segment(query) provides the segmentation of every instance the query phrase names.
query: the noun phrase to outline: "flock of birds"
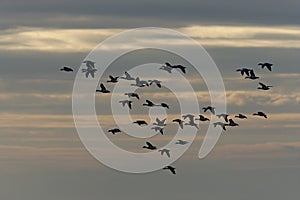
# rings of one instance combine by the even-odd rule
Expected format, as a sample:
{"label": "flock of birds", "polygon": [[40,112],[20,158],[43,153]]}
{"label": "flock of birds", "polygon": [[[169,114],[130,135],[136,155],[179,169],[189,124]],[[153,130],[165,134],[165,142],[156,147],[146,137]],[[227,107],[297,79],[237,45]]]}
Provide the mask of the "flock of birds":
{"label": "flock of birds", "polygon": [[[140,88],[148,87],[155,84],[159,88],[163,88],[160,80],[142,80],[138,77],[133,77],[126,71],[123,76],[115,76],[109,75],[109,79],[105,82],[110,83],[118,83],[120,79],[128,81],[133,81],[132,86]],[[239,126],[228,113],[216,113],[216,107],[209,105],[202,108],[203,112],[207,114],[208,110],[212,116],[213,115],[222,120],[212,123],[214,127],[221,127],[225,132],[227,127],[232,127]],[[190,114],[185,114],[180,118],[172,119],[172,123],[176,123],[182,129],[186,126],[191,126],[199,129],[198,123],[196,123],[196,120],[200,122],[207,122],[211,120],[202,114],[198,114],[199,118],[195,117],[198,115]],[[132,109],[133,103],[133,98],[140,101],[140,95],[135,92],[128,92],[124,93],[129,99],[121,100],[118,102],[124,107],[126,106],[130,109]],[[84,72],[87,79],[90,75],[93,79],[96,71],[95,62],[88,60],[83,61],[86,68],[81,69],[83,74]],[[247,79],[255,80],[260,78],[255,73],[253,69],[243,67],[235,70]],[[155,145],[148,141],[146,143],[142,148],[157,152],[164,156],[171,157],[171,153],[170,149],[158,149]],[[164,128],[167,126],[166,119],[162,119],[156,118],[156,121],[152,125],[151,130],[158,132],[162,135],[164,135]],[[172,65],[167,62],[158,69],[160,69],[172,74],[172,70],[176,69],[186,74],[186,67],[181,65]],[[142,106],[147,107],[153,107],[158,106],[167,109],[171,108],[166,102],[156,103],[148,99],[146,99]],[[99,82],[96,92],[101,93],[110,93],[110,90],[107,89],[104,84]],[[257,63],[263,69],[265,68],[272,72],[272,63],[264,62],[266,63]],[[256,89],[263,90],[269,90],[272,86],[259,82],[259,87]],[[144,119],[140,119],[133,122],[139,126],[147,126],[149,125]],[[111,128],[107,131],[114,135],[123,132],[118,128]],[[167,166],[162,169],[165,170],[169,170],[172,174],[176,174],[176,169],[172,166]],[[262,111],[258,111],[252,115],[267,118],[269,117]],[[67,72],[73,72],[74,70],[68,66],[64,66],[59,70]],[[239,112],[234,118],[243,119],[247,119],[247,116]],[[179,140],[174,144],[179,145],[185,145],[189,142],[183,140]]]}

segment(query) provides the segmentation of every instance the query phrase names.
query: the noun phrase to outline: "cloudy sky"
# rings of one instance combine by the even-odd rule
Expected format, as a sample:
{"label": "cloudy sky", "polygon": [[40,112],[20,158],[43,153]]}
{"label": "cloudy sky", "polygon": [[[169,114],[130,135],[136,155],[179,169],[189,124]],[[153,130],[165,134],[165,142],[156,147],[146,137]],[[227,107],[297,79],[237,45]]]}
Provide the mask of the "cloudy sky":
{"label": "cloudy sky", "polygon": [[[299,63],[300,47],[299,0],[278,1],[264,0],[245,1],[233,0],[224,2],[203,0],[199,1],[166,1],[162,0],[104,1],[55,0],[51,1],[21,0],[2,0],[0,10],[0,119],[0,199],[49,200],[57,199],[68,200],[95,199],[186,199],[264,199],[268,200],[295,199],[300,195],[299,189],[300,179],[300,137],[299,133],[300,107],[300,72]],[[249,119],[245,121],[237,120],[241,125],[224,132],[213,151],[204,160],[199,160],[197,156],[207,128],[207,124],[202,125],[195,140],[187,152],[173,164],[179,173],[175,176],[161,170],[145,174],[127,174],[109,168],[94,159],[83,146],[76,131],[72,114],[72,90],[76,73],[70,74],[60,72],[59,68],[63,65],[73,66],[76,72],[87,55],[96,45],[113,35],[129,29],[149,26],[170,28],[187,35],[198,41],[211,56],[222,74],[226,90],[228,113],[232,115],[241,112],[248,115]],[[210,104],[210,100],[203,78],[194,74],[191,66],[186,76],[190,81],[202,106]],[[96,96],[96,108],[99,120],[105,129],[116,125],[110,121],[109,96]],[[234,70],[239,67],[249,67],[255,69],[262,81],[274,86],[269,92],[257,91],[258,81],[245,80]],[[154,102],[165,101],[176,106],[176,99],[167,89],[157,90],[153,86],[144,91],[140,90],[143,100],[151,97]],[[136,149],[144,144],[144,140],[139,140],[123,135],[107,136],[119,146],[130,151],[147,152],[141,149]],[[133,55],[113,64],[106,72],[118,75],[123,63],[128,66],[149,60],[137,55]],[[158,135],[151,139],[160,147],[173,138],[172,134],[177,127],[173,124],[168,127],[166,135]],[[162,63],[166,57],[176,63],[188,64],[184,61],[163,53],[159,55],[145,51],[142,55],[146,53],[158,63]],[[269,61],[275,64],[273,72],[260,69],[256,64],[262,61]],[[265,111],[270,116],[267,120],[255,118],[250,114],[259,110]],[[133,118],[142,117],[149,120],[146,111],[140,108],[132,111]],[[170,119],[178,117],[178,110],[174,108],[169,110]]]}

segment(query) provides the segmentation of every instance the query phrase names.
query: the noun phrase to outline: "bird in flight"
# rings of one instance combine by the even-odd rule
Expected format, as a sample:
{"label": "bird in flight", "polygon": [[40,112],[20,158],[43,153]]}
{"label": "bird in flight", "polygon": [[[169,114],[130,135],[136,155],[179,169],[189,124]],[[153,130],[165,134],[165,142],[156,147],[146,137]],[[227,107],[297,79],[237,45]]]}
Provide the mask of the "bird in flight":
{"label": "bird in flight", "polygon": [[105,93],[110,93],[110,91],[106,89],[106,88],[102,82],[100,85],[100,90],[98,89],[96,89],[96,92]]}
{"label": "bird in flight", "polygon": [[143,80],[139,80],[141,79],[138,77],[134,80],[136,80],[136,83],[135,84],[131,84],[131,86],[142,87],[149,86],[148,82]]}
{"label": "bird in flight", "polygon": [[184,145],[188,143],[188,142],[183,140],[179,140],[174,144]]}
{"label": "bird in flight", "polygon": [[253,115],[260,116],[266,118],[267,118],[267,116],[264,112],[260,111],[256,113],[253,113]]}
{"label": "bird in flight", "polygon": [[235,118],[245,119],[248,117],[240,113],[234,117],[237,117]]}
{"label": "bird in flight", "polygon": [[176,173],[175,169],[177,169],[171,166],[167,166],[162,169],[164,170],[170,170],[172,173],[173,174],[175,175]]}
{"label": "bird in flight", "polygon": [[210,121],[209,118],[204,117],[206,116],[200,115],[199,114],[199,118],[194,119],[196,120],[205,121]]}
{"label": "bird in flight", "polygon": [[166,71],[169,73],[172,73],[173,68],[169,66],[165,65],[162,65],[159,69]]}
{"label": "bird in flight", "polygon": [[219,115],[215,115],[219,118],[223,117],[226,123],[227,121],[228,123],[228,116],[230,115],[226,114],[217,114]]}
{"label": "bird in flight", "polygon": [[123,108],[127,103],[127,107],[128,105],[129,109],[132,109],[132,101],[128,100],[122,100],[118,102],[121,103],[122,103]]}
{"label": "bird in flight", "polygon": [[116,76],[118,77],[114,77],[111,75],[109,75],[110,80],[109,80],[106,82],[117,83],[118,82],[118,78],[120,77]]}
{"label": "bird in flight", "polygon": [[168,149],[160,149],[162,150],[158,150],[158,153],[159,151],[162,156],[165,154],[168,155],[166,156],[170,158],[170,150]]}
{"label": "bird in flight", "polygon": [[192,114],[186,114],[181,116],[184,118],[182,119],[186,120],[184,119],[189,118],[189,120],[194,120],[194,117],[196,117]]}
{"label": "bird in flight", "polygon": [[202,109],[205,113],[208,109],[212,114],[215,114],[215,108],[211,106],[206,106],[208,107],[203,107]]}
{"label": "bird in flight", "polygon": [[273,64],[271,63],[266,62],[264,63],[258,63],[258,65],[260,65],[263,70],[264,68],[265,67],[270,71],[272,71],[272,68]]}
{"label": "bird in flight", "polygon": [[250,75],[249,71],[252,69],[244,68],[238,68],[240,69],[236,69],[236,71],[241,73],[242,77],[245,73],[248,77]]}
{"label": "bird in flight", "polygon": [[73,69],[71,67],[67,66],[62,66],[64,67],[60,68],[60,71],[71,72],[73,72]]}
{"label": "bird in flight", "polygon": [[161,103],[160,106],[165,108],[169,109],[169,105],[165,103]]}
{"label": "bird in flight", "polygon": [[110,133],[115,134],[120,132],[122,131],[118,128],[112,128],[114,129],[109,129],[108,132],[112,132]]}
{"label": "bird in flight", "polygon": [[133,93],[129,92],[127,93],[123,93],[126,95],[130,98],[130,97],[134,97],[138,99],[139,100],[140,99],[138,93]]}
{"label": "bird in flight", "polygon": [[228,126],[238,126],[240,125],[236,123],[231,119],[229,119],[229,124],[225,124]]}
{"label": "bird in flight", "polygon": [[130,80],[135,80],[135,78],[131,76],[128,72],[125,72],[125,77],[120,77],[121,79]]}
{"label": "bird in flight", "polygon": [[199,129],[198,124],[195,123],[194,119],[190,119],[192,120],[189,120],[189,122],[184,124],[185,125],[193,126],[197,128],[198,129]]}
{"label": "bird in flight", "polygon": [[228,125],[222,122],[215,122],[214,124],[213,122],[214,127],[219,126],[225,131],[226,131],[226,125]]}
{"label": "bird in flight", "polygon": [[162,120],[161,120],[158,118],[156,118],[156,121],[157,122],[153,123],[153,125],[160,126],[165,126],[168,124],[165,124],[166,118]]}
{"label": "bird in flight", "polygon": [[179,124],[179,125],[182,130],[183,128],[183,123],[184,121],[180,119],[175,119],[171,121],[176,122]]}
{"label": "bird in flight", "polygon": [[150,143],[151,142],[146,142],[146,146],[144,146],[142,147],[150,150],[155,150],[158,148]]}
{"label": "bird in flight", "polygon": [[259,78],[260,77],[256,76],[253,69],[250,70],[250,75],[246,76],[245,79],[249,79],[254,80]]}
{"label": "bird in flight", "polygon": [[132,123],[134,123],[138,124],[140,126],[144,125],[148,125],[146,121],[142,120],[137,120]]}
{"label": "bird in flight", "polygon": [[170,63],[166,62],[165,65],[174,69],[180,69],[185,75],[186,71],[185,69],[187,68],[181,65],[171,65]]}
{"label": "bird in flight", "polygon": [[158,131],[162,134],[160,135],[164,135],[163,128],[158,126],[154,126],[156,127],[152,127],[151,129],[156,131],[156,132]]}
{"label": "bird in flight", "polygon": [[156,84],[158,88],[159,88],[163,87],[161,85],[161,81],[157,80],[148,80],[149,84],[149,85]]}
{"label": "bird in flight", "polygon": [[86,69],[82,69],[82,72],[85,73],[86,78],[88,78],[89,75],[93,76],[91,77],[94,78],[94,74],[97,70],[95,67],[95,62],[87,60],[82,62],[85,63],[87,68]]}
{"label": "bird in flight", "polygon": [[272,86],[267,85],[263,84],[265,83],[259,82],[260,87],[256,88],[262,90],[269,90]]}

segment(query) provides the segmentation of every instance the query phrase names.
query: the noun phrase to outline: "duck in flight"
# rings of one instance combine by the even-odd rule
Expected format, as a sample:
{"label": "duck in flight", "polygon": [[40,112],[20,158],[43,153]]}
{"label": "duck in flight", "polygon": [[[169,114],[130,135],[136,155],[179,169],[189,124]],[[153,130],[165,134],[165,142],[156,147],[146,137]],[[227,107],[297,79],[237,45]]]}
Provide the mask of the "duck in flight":
{"label": "duck in flight", "polygon": [[156,84],[158,88],[159,88],[163,87],[161,85],[161,81],[157,80],[148,80],[149,84],[149,85]]}
{"label": "duck in flight", "polygon": [[194,119],[196,120],[205,121],[210,121],[210,119],[205,117],[206,116],[200,115],[199,114],[199,118]]}
{"label": "duck in flight", "polygon": [[118,133],[122,131],[118,128],[112,128],[114,129],[109,129],[108,132],[111,132],[114,136],[117,132]]}
{"label": "duck in flight", "polygon": [[168,109],[169,109],[169,108],[168,104],[164,103],[159,104],[155,104],[151,101],[150,100],[146,100],[146,103],[141,104],[144,106],[150,107],[159,106],[164,107]]}
{"label": "duck in flight", "polygon": [[273,64],[271,63],[266,62],[264,63],[258,63],[258,65],[260,65],[263,70],[264,68],[265,67],[270,71],[272,71],[272,68]]}
{"label": "duck in flight", "polygon": [[134,123],[138,124],[140,126],[144,125],[148,125],[146,121],[142,120],[137,120],[132,123]]}
{"label": "duck in flight", "polygon": [[109,75],[110,80],[109,80],[106,82],[117,83],[118,82],[118,78],[120,77],[116,76],[118,77],[114,77],[111,75]]}
{"label": "duck in flight", "polygon": [[165,65],[174,69],[180,69],[185,75],[186,71],[185,69],[187,68],[181,65],[171,65],[170,63],[166,62]]}
{"label": "duck in flight", "polygon": [[161,120],[158,118],[156,118],[156,122],[154,123],[153,124],[153,125],[160,126],[165,126],[168,124],[165,123],[166,119],[166,118],[162,120]]}
{"label": "duck in flight", "polygon": [[135,78],[131,76],[128,72],[125,72],[125,77],[120,77],[121,79],[130,80],[135,80]]}
{"label": "duck in flight", "polygon": [[198,124],[195,123],[194,119],[190,120],[188,121],[190,122],[183,124],[186,125],[193,126],[197,128],[198,129],[199,129]]}
{"label": "duck in flight", "polygon": [[245,68],[238,68],[240,69],[236,69],[236,71],[241,73],[242,77],[245,73],[248,77],[250,74],[251,73],[249,73],[251,69]]}
{"label": "duck in flight", "polygon": [[142,147],[150,150],[156,150],[157,148],[157,147],[153,145],[149,142],[146,142],[146,145],[148,146],[144,146]]}
{"label": "duck in flight", "polygon": [[189,118],[189,120],[194,120],[194,117],[196,117],[192,114],[186,114],[181,116],[184,118],[182,119],[186,120],[184,119]]}
{"label": "duck in flight", "polygon": [[261,82],[259,82],[260,87],[256,88],[258,89],[263,90],[268,90],[273,86],[266,85]]}
{"label": "duck in flight", "polygon": [[89,75],[93,76],[91,77],[94,78],[94,75],[97,70],[95,67],[95,62],[87,60],[82,63],[85,63],[87,68],[86,69],[82,69],[82,73],[85,73],[86,78],[88,78]]}
{"label": "duck in flight", "polygon": [[88,68],[94,68],[95,70],[95,64],[96,62],[88,60],[86,60],[82,62],[85,63]]}
{"label": "duck in flight", "polygon": [[156,126],[154,127],[151,128],[151,129],[157,132],[158,131],[162,134],[160,135],[164,135],[164,132],[162,127]]}
{"label": "duck in flight", "polygon": [[188,143],[187,141],[181,140],[176,140],[178,141],[174,144],[183,145],[184,145]]}
{"label": "duck in flight", "polygon": [[166,71],[169,73],[172,73],[173,68],[169,66],[165,65],[162,65],[159,69]]}
{"label": "duck in flight", "polygon": [[168,149],[160,149],[162,150],[158,150],[158,153],[159,151],[162,156],[165,154],[168,155],[166,156],[170,158],[170,150]]}
{"label": "duck in flight", "polygon": [[171,121],[174,122],[178,123],[181,129],[183,129],[183,123],[184,121],[180,119],[175,119]]}
{"label": "duck in flight", "polygon": [[245,79],[249,79],[254,80],[259,78],[260,77],[256,76],[253,69],[250,70],[250,75],[246,76]]}
{"label": "duck in flight", "polygon": [[215,114],[215,108],[211,106],[206,106],[208,107],[203,107],[202,109],[205,113],[208,109],[212,114]]}
{"label": "duck in flight", "polygon": [[164,170],[171,170],[169,171],[173,173],[171,174],[174,174],[175,176],[176,172],[175,170],[177,169],[171,166],[167,166],[162,169]]}
{"label": "duck in flight", "polygon": [[130,97],[134,97],[138,99],[139,100],[140,99],[138,94],[137,93],[133,93],[130,92],[126,93],[123,94],[127,95],[130,99]]}
{"label": "duck in flight", "polygon": [[260,111],[256,113],[253,113],[254,116],[260,116],[266,118],[267,118],[267,116],[264,112]]}
{"label": "duck in flight", "polygon": [[60,71],[71,72],[73,72],[73,69],[71,67],[67,66],[62,66],[64,67],[60,68]]}
{"label": "duck in flight", "polygon": [[224,122],[228,122],[228,116],[230,115],[226,114],[217,114],[219,115],[215,115],[219,118],[224,117],[222,118],[226,121]]}
{"label": "duck in flight", "polygon": [[123,107],[126,105],[130,108],[128,109],[132,109],[132,101],[128,100],[122,100],[118,102],[121,103]]}
{"label": "duck in flight", "polygon": [[242,119],[247,119],[247,116],[244,115],[240,113],[234,117]]}
{"label": "duck in flight", "polygon": [[98,89],[96,89],[96,92],[105,93],[110,93],[110,91],[106,89],[106,88],[102,82],[100,85],[100,90]]}
{"label": "duck in flight", "polygon": [[226,126],[238,126],[240,125],[236,123],[231,119],[229,119],[229,124],[226,124]]}
{"label": "duck in flight", "polygon": [[226,131],[226,125],[228,125],[222,122],[215,122],[214,124],[213,122],[214,127],[219,126],[225,131]]}
{"label": "duck in flight", "polygon": [[141,79],[138,77],[134,80],[136,80],[136,83],[135,84],[131,84],[131,86],[132,86],[142,87],[149,86],[148,82],[143,80],[139,80]]}

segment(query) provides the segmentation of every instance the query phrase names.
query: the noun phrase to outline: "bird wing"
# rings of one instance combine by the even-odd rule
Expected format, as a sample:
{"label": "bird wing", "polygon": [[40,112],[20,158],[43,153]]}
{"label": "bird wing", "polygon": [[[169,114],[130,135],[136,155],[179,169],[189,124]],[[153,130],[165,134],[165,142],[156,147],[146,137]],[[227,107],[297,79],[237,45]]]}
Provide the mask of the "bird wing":
{"label": "bird wing", "polygon": [[147,103],[151,105],[153,105],[153,102],[149,101],[151,100],[146,100]]}
{"label": "bird wing", "polygon": [[259,85],[263,86],[261,87],[266,87],[266,85],[261,82],[259,82]]}
{"label": "bird wing", "polygon": [[128,105],[129,109],[132,109],[132,102],[130,101],[128,101]]}
{"label": "bird wing", "polygon": [[169,158],[170,156],[170,151],[165,151],[165,153],[166,153]]}
{"label": "bird wing", "polygon": [[104,86],[101,82],[100,87],[102,90],[106,90],[105,86]]}
{"label": "bird wing", "polygon": [[250,76],[254,76],[255,78],[255,75],[254,70],[250,70]]}
{"label": "bird wing", "polygon": [[148,147],[152,148],[150,147],[154,147],[150,142],[146,142],[147,146],[148,144]]}

